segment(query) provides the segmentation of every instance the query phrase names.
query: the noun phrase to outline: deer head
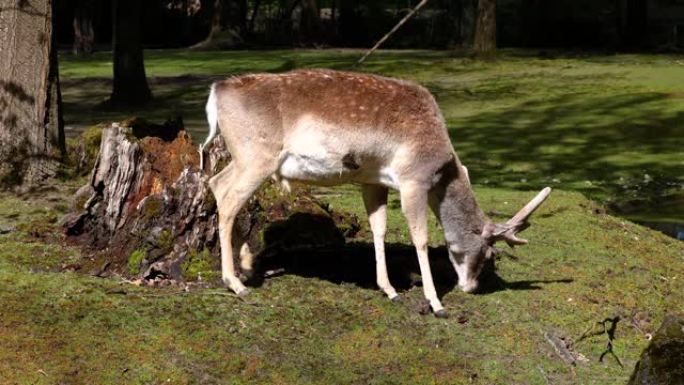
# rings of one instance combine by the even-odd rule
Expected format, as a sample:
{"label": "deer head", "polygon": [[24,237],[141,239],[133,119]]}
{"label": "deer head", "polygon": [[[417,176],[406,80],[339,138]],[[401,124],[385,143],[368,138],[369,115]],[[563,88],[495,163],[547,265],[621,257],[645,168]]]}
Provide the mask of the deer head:
{"label": "deer head", "polygon": [[430,204],[435,214],[443,227],[450,260],[459,277],[458,285],[465,292],[475,292],[479,285],[479,277],[486,262],[496,255],[495,242],[504,241],[511,246],[527,244],[527,240],[518,238],[517,234],[530,226],[528,220],[533,212],[540,206],[549,195],[552,190],[548,187],[544,188],[541,192],[510,219],[504,223],[495,223],[486,217],[477,204],[470,184],[467,167],[458,164],[457,158],[454,163],[446,165],[439,176],[440,180],[430,194]]}

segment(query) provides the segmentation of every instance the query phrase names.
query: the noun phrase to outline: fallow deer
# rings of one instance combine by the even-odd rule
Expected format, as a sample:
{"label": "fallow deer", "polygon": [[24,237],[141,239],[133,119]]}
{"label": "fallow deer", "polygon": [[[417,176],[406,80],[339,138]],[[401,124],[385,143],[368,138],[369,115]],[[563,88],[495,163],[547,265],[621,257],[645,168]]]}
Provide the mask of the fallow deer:
{"label": "fallow deer", "polygon": [[231,237],[234,220],[240,209],[267,178],[273,176],[286,185],[291,181],[322,185],[359,183],[374,239],[377,284],[391,300],[397,299],[397,293],[388,278],[384,250],[388,188],[397,189],[418,257],[424,293],[436,316],[447,316],[435,290],[428,257],[427,210],[431,208],[443,228],[450,260],[457,273],[459,286],[466,292],[474,292],[478,286],[478,278],[486,260],[492,258],[494,243],[500,239],[512,245],[528,243],[515,235],[528,226],[527,219],[551,192],[548,186],[506,223],[496,224],[489,220],[478,206],[471,187],[466,168],[462,166],[451,142],[442,115],[432,95],[424,88],[411,82],[373,75],[327,70],[297,70],[281,74],[250,74],[216,82],[212,85],[206,109],[210,132],[200,151],[220,132],[233,160],[208,181],[216,200],[218,209],[223,282],[240,296],[248,291],[235,274],[233,252],[249,253],[246,245],[232,245]]}

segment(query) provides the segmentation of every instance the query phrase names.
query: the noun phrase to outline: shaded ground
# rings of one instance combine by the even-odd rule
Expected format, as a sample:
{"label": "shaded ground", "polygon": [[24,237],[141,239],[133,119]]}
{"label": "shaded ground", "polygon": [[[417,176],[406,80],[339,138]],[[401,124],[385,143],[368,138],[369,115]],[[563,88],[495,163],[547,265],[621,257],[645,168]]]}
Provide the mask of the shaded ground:
{"label": "shaded ground", "polygon": [[435,95],[444,113],[457,151],[469,168],[474,184],[520,189],[532,189],[547,185],[581,192],[637,219],[684,223],[684,57],[669,55],[601,55],[597,54],[557,55],[547,52],[539,56],[537,51],[503,51],[498,61],[482,62],[448,51],[381,51],[361,68],[351,68],[360,52],[349,50],[290,50],[278,51],[191,52],[187,51],[146,51],[146,67],[156,99],[146,109],[126,111],[105,111],[97,106],[110,92],[111,63],[109,53],[98,53],[88,60],[64,55],[61,64],[66,120],[72,134],[89,125],[134,114],[161,121],[169,116],[182,115],[189,130],[197,139],[206,136],[204,109],[208,87],[212,80],[231,75],[258,71],[279,72],[301,67],[321,67],[367,71],[414,80],[428,87]]}
{"label": "shaded ground", "polygon": [[[75,250],[48,243],[56,220],[67,208],[66,196],[77,184],[20,198],[6,193],[0,194],[0,223],[19,229],[0,237],[0,376],[6,384],[96,383],[180,384],[259,383],[489,384],[493,383],[560,384],[624,384],[647,341],[644,334],[655,330],[666,312],[684,311],[684,248],[681,243],[639,226],[601,213],[600,208],[575,193],[555,191],[525,233],[532,243],[503,255],[497,262],[497,271],[488,273],[483,295],[469,295],[453,289],[453,275],[445,266],[443,251],[433,250],[433,266],[444,304],[452,315],[447,321],[420,314],[422,298],[411,250],[403,240],[388,249],[390,277],[400,289],[403,302],[392,304],[372,285],[373,260],[367,235],[343,250],[294,253],[271,260],[268,268],[285,267],[284,272],[261,283],[245,301],[221,289],[197,289],[186,293],[174,288],[138,288],[114,278],[100,279],[65,271],[79,256]],[[604,335],[591,336],[577,343],[575,349],[590,360],[572,369],[560,360],[543,336],[550,329],[575,341],[595,322],[618,315],[622,317],[617,327],[614,351],[624,365],[622,369],[609,355],[602,364],[597,361],[608,343]],[[486,211],[496,211],[497,219],[513,213],[532,194],[501,189],[478,188],[476,193]],[[392,238],[398,239],[406,232],[404,223],[390,223]]]}

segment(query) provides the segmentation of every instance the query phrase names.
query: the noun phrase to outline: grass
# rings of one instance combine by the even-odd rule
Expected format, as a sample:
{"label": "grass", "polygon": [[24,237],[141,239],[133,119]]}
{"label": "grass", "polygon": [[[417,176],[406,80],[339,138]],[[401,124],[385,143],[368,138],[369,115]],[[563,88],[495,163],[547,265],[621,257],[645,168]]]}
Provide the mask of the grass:
{"label": "grass", "polygon": [[[497,262],[497,270],[486,275],[484,295],[469,295],[454,289],[453,275],[439,257],[432,260],[436,283],[451,317],[445,320],[419,314],[423,289],[402,276],[415,276],[415,271],[400,262],[406,249],[393,247],[388,250],[390,277],[400,289],[401,304],[390,303],[373,285],[371,240],[366,222],[357,240],[358,255],[331,256],[304,273],[295,271],[267,280],[244,301],[221,289],[197,289],[184,293],[175,288],[139,288],[115,278],[102,279],[67,271],[81,257],[78,251],[57,241],[57,219],[70,208],[69,198],[83,181],[63,182],[51,190],[20,196],[0,191],[0,223],[18,229],[0,238],[0,377],[6,384],[228,384],[495,384],[625,384],[640,353],[666,313],[684,312],[684,244],[628,221],[605,214],[603,208],[582,195],[603,199],[653,199],[681,192],[684,165],[681,118],[684,80],[679,57],[635,55],[538,57],[525,51],[505,51],[497,61],[481,62],[447,52],[391,51],[376,54],[361,70],[413,79],[426,85],[435,94],[446,118],[455,146],[470,173],[480,205],[498,221],[512,214],[534,194],[528,190],[548,184],[556,188],[524,234],[531,245],[506,251]],[[137,114],[157,121],[180,112],[196,138],[204,135],[203,103],[210,79],[250,71],[280,71],[301,66],[349,69],[358,51],[314,51],[224,52],[148,51],[146,63],[156,100],[143,110],[106,111],[97,106],[109,93],[110,59],[106,52],[84,59],[63,55],[61,63],[66,120],[74,133],[93,124]],[[606,346],[606,336],[598,334],[577,342],[575,348],[590,360],[573,368],[561,362],[543,336],[552,330],[574,341],[593,323],[619,314],[614,351],[625,367],[620,367],[610,356],[598,361]],[[318,190],[333,206],[365,216],[356,186]],[[390,196],[388,243],[409,245],[396,194]],[[442,243],[436,224],[430,221],[432,246]],[[681,207],[661,209],[674,220],[681,220]],[[634,318],[650,320],[634,327]]]}
{"label": "grass", "polygon": [[317,50],[194,52],[183,51],[146,51],[146,68],[156,100],[144,109],[124,111],[105,111],[97,106],[110,93],[111,58],[109,53],[99,53],[86,60],[65,54],[61,59],[66,122],[72,133],[99,122],[119,119],[132,114],[159,120],[181,113],[190,132],[198,140],[206,135],[204,108],[208,86],[213,80],[230,75],[256,71],[279,72],[302,67],[321,67],[358,70],[415,80],[433,92],[445,116],[455,146],[462,160],[470,168],[473,182],[478,185],[519,189],[534,189],[549,185],[561,189],[577,191],[602,202],[612,203],[642,220],[662,220],[684,223],[684,149],[684,57],[668,55],[538,55],[531,51],[504,50],[496,61],[477,61],[450,51],[380,51],[359,69],[352,66],[360,52],[349,50]]}
{"label": "grass", "polygon": [[[403,303],[393,304],[359,277],[336,281],[334,260],[305,275],[293,273],[268,279],[244,301],[221,289],[196,289],[186,293],[174,288],[140,288],[114,278],[103,279],[62,271],[64,265],[78,259],[78,251],[45,240],[45,234],[54,234],[54,228],[37,235],[22,223],[41,223],[66,209],[66,190],[21,198],[4,192],[0,196],[0,221],[24,229],[0,237],[0,376],[8,384],[96,383],[101,384],[220,384],[280,383],[317,384],[470,384],[513,383],[540,384],[624,384],[647,341],[643,333],[653,332],[667,312],[684,312],[684,246],[679,242],[653,231],[596,211],[598,207],[577,193],[557,191],[539,212],[527,233],[531,245],[511,251],[497,262],[497,271],[486,276],[487,294],[469,295],[454,289],[443,264],[433,262],[436,280],[452,318],[442,320],[416,312],[422,299],[422,289],[412,284],[402,288]],[[554,331],[574,340],[594,322],[620,315],[614,350],[624,369],[608,356],[604,363],[597,362],[607,343],[603,334],[578,342],[575,348],[591,361],[573,368],[561,362],[544,339],[543,332]],[[481,187],[475,190],[484,210],[510,214],[529,198],[529,193]],[[646,315],[651,321],[638,330],[630,324],[634,315]],[[402,268],[389,252],[390,275],[396,280]],[[390,223],[391,233],[405,232],[398,223]],[[366,261],[353,261],[358,266],[373,265],[369,254]],[[369,238],[357,240],[370,249]]]}

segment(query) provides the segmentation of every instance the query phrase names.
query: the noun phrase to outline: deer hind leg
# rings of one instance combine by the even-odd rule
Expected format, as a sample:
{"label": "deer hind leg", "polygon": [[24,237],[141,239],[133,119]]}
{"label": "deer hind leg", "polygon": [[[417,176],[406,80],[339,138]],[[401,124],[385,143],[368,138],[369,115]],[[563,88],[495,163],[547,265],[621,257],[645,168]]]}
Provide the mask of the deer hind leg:
{"label": "deer hind leg", "polygon": [[219,234],[221,253],[222,277],[223,282],[238,295],[244,295],[248,293],[244,285],[236,276],[233,257],[234,251],[232,244],[234,222],[239,211],[267,177],[274,171],[276,167],[266,167],[253,164],[246,167],[231,162],[225,169],[210,179],[209,184],[216,199],[219,217]]}
{"label": "deer hind leg", "polygon": [[390,300],[395,301],[399,299],[396,291],[389,281],[385,257],[384,240],[386,229],[386,209],[388,190],[386,187],[377,185],[363,185],[362,190],[363,198],[373,236],[376,261],[376,280],[377,284],[383,291],[387,295]]}
{"label": "deer hind leg", "polygon": [[422,279],[424,294],[431,306],[435,315],[439,317],[446,317],[446,312],[439,300],[436,293],[428,257],[428,252],[427,201],[427,190],[416,184],[408,184],[400,187],[400,193],[402,209],[408,223],[412,239],[417,252],[418,260]]}

